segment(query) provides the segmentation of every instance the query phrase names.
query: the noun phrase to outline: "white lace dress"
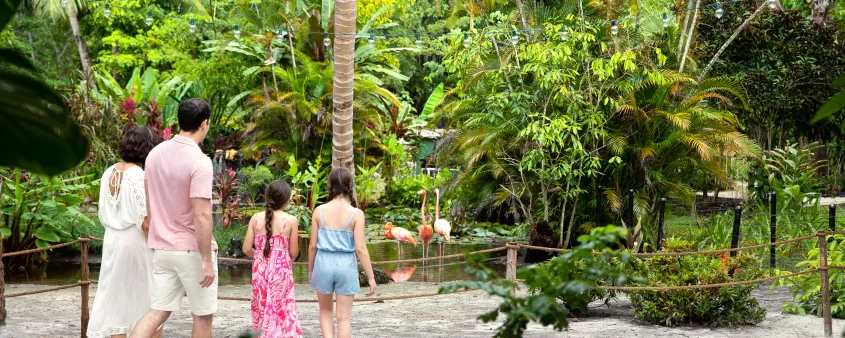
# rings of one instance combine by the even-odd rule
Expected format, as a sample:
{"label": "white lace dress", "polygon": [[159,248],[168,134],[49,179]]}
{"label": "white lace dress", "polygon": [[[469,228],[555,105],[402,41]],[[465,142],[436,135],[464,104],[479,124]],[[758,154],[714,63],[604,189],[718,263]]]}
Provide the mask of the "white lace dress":
{"label": "white lace dress", "polygon": [[[99,219],[105,227],[102,262],[87,334],[88,338],[97,338],[130,333],[135,323],[150,310],[153,265],[152,260],[152,251],[147,248],[142,226],[146,213],[146,198],[144,188],[144,171],[139,167],[131,167],[123,171],[116,171],[114,177],[111,172],[118,169],[113,166],[105,171],[101,180],[99,204]],[[115,193],[111,193],[110,186]]]}

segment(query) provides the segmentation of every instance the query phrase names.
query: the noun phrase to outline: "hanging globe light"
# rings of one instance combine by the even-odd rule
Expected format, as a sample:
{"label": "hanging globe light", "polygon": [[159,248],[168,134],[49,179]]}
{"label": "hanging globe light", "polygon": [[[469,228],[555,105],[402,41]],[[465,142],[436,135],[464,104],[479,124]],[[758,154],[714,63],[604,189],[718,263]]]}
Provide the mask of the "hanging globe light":
{"label": "hanging globe light", "polygon": [[370,36],[368,40],[368,44],[370,46],[368,47],[375,48],[375,39],[374,34],[370,34]]}
{"label": "hanging globe light", "polygon": [[769,8],[772,10],[778,9],[777,8],[777,1],[775,0],[769,0],[768,3]]}
{"label": "hanging globe light", "polygon": [[610,31],[612,35],[616,36],[618,34],[619,30],[619,28],[616,20],[612,20],[611,25]]}
{"label": "hanging globe light", "polygon": [[284,38],[286,33],[284,29],[279,29],[276,38],[279,43],[283,43],[284,42]]}
{"label": "hanging globe light", "polygon": [[148,27],[152,25],[153,21],[153,19],[150,12],[148,12],[146,17],[145,22]]}
{"label": "hanging globe light", "polygon": [[723,17],[724,13],[724,11],[720,3],[716,3],[716,7],[715,14],[716,18],[720,19]]}
{"label": "hanging globe light", "polygon": [[464,37],[463,44],[465,48],[469,48],[471,44],[471,41],[467,33],[464,33]]}
{"label": "hanging globe light", "polygon": [[192,18],[191,20],[190,18],[189,31],[192,33],[196,32],[196,28],[195,19]]}
{"label": "hanging globe light", "polygon": [[512,30],[511,42],[515,47],[518,45],[519,41],[519,37],[516,31],[517,30]]}
{"label": "hanging globe light", "polygon": [[416,34],[416,36],[415,45],[417,49],[421,49],[423,44],[421,39],[421,35],[420,34]]}
{"label": "hanging globe light", "polygon": [[109,18],[111,14],[111,10],[110,9],[109,4],[105,4],[105,8],[103,12],[103,14],[105,18]]}
{"label": "hanging globe light", "polygon": [[326,48],[330,48],[331,43],[331,39],[329,38],[329,34],[326,32],[324,32],[324,36],[323,43]]}
{"label": "hanging globe light", "polygon": [[663,27],[666,28],[670,26],[670,21],[669,17],[667,13],[663,13]]}
{"label": "hanging globe light", "polygon": [[182,9],[182,5],[180,3],[177,8],[177,13],[180,14],[181,14]]}
{"label": "hanging globe light", "polygon": [[240,38],[241,32],[239,28],[239,25],[235,25],[234,28],[233,34],[234,34],[235,39],[239,39]]}
{"label": "hanging globe light", "polygon": [[563,41],[567,41],[569,37],[569,32],[567,31],[567,27],[564,25],[562,25],[560,33],[560,39]]}
{"label": "hanging globe light", "polygon": [[68,0],[61,0],[61,6],[62,8],[66,8],[68,3]]}

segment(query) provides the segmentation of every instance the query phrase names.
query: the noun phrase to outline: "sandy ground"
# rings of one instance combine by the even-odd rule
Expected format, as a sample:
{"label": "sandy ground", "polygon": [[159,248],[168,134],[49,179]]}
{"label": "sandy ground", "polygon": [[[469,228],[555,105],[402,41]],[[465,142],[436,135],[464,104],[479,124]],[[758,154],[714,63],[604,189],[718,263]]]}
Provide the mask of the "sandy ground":
{"label": "sandy ground", "polygon": [[[590,317],[574,319],[568,332],[559,332],[537,325],[529,325],[527,337],[769,337],[823,337],[822,319],[811,316],[784,315],[780,313],[781,304],[791,298],[787,290],[762,288],[755,295],[768,312],[767,319],[758,325],[732,328],[687,327],[671,328],[645,324],[635,319],[629,302],[623,298],[612,302],[609,307],[594,305]],[[476,291],[464,293],[378,303],[358,302],[353,310],[353,329],[355,337],[491,337],[497,324],[485,324],[475,319],[478,315],[497,306],[498,301]],[[79,315],[79,288],[56,292],[8,299],[7,306],[9,315],[6,327],[0,327],[0,337],[78,337],[80,328]],[[249,302],[220,301],[220,310],[214,320],[214,337],[234,337],[250,327]],[[434,292],[440,285],[429,283],[402,283],[379,286],[377,296]],[[189,337],[191,322],[186,302],[181,312],[174,313],[166,327],[165,337]],[[302,303],[298,306],[305,337],[319,337],[317,303]],[[225,286],[220,289],[220,295],[248,297],[249,286]],[[316,296],[308,285],[297,285],[297,299],[315,299]],[[19,292],[37,289],[44,286],[24,285],[10,285],[7,292]],[[845,320],[834,320],[834,335],[839,336],[845,327]]]}

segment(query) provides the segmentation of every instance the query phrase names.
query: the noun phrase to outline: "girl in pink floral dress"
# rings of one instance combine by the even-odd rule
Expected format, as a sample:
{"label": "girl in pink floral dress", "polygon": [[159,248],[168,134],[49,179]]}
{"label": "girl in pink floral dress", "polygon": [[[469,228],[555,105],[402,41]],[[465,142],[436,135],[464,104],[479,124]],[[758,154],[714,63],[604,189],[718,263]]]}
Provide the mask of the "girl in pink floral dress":
{"label": "girl in pink floral dress", "polygon": [[298,223],[296,218],[282,211],[291,199],[291,188],[285,181],[274,181],[265,191],[266,211],[256,214],[251,218],[243,246],[243,251],[250,256],[254,256],[252,272],[252,297],[251,304],[253,329],[261,332],[261,338],[298,338],[303,336],[295,304],[292,262],[298,255]]}

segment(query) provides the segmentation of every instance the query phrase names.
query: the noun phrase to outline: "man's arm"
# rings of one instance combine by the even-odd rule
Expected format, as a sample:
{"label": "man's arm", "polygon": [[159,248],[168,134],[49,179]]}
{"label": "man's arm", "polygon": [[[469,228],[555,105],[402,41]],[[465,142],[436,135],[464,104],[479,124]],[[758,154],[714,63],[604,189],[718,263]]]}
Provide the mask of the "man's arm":
{"label": "man's arm", "polygon": [[196,162],[191,170],[190,196],[193,210],[195,231],[198,248],[202,261],[201,267],[203,277],[200,282],[201,287],[208,287],[213,284],[215,277],[211,248],[212,239],[212,209],[211,205],[213,176],[213,167],[210,159],[206,158]]}
{"label": "man's arm", "polygon": [[209,287],[213,283],[215,278],[211,253],[212,229],[212,215],[210,199],[198,198],[192,198],[191,201],[194,213],[194,223],[198,248],[202,261],[202,269],[203,277],[199,284],[203,287]]}

